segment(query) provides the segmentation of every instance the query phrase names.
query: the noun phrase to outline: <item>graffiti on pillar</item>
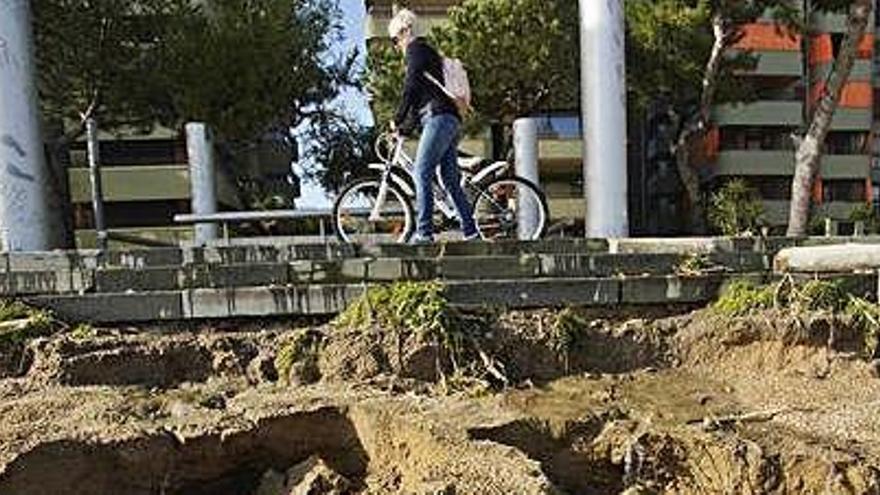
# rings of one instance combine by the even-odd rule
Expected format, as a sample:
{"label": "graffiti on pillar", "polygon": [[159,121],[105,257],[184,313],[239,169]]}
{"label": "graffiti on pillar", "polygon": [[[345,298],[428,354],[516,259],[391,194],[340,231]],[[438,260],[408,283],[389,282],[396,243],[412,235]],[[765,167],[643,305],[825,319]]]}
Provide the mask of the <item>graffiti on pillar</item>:
{"label": "graffiti on pillar", "polygon": [[23,159],[27,157],[27,153],[17,139],[11,135],[5,134],[0,137],[0,156],[6,156],[5,165],[0,173],[0,198],[5,201],[7,210],[13,214],[20,217],[28,214],[27,203],[27,188],[22,186],[21,181],[36,182],[35,176],[26,172],[20,164]]}
{"label": "graffiti on pillar", "polygon": [[10,65],[11,65],[12,58],[9,50],[7,41],[4,37],[0,36],[0,69],[2,69]]}
{"label": "graffiti on pillar", "polygon": [[20,60],[13,51],[6,39],[0,36],[0,72],[9,69],[21,69],[21,62]]}
{"label": "graffiti on pillar", "polygon": [[0,139],[0,143],[10,148],[21,158],[25,158],[28,154],[26,152],[14,137],[8,134],[4,134]]}
{"label": "graffiti on pillar", "polygon": [[19,167],[12,162],[8,162],[6,168],[9,175],[15,178],[28,181],[29,182],[35,182],[34,176],[25,172]]}
{"label": "graffiti on pillar", "polygon": [[[17,159],[24,159],[27,155],[26,151],[22,147],[15,138],[8,134],[4,134],[0,139],[0,144],[13,151]],[[19,166],[11,161],[8,161],[6,165],[6,171],[11,177],[24,180],[31,182],[35,181],[34,176],[26,172]]]}

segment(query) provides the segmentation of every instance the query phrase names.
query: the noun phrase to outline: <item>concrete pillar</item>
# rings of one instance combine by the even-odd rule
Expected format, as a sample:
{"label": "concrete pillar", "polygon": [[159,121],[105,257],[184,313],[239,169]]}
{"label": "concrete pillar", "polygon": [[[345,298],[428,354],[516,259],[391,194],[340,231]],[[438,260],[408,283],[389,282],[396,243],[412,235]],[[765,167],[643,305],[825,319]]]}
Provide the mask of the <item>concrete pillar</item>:
{"label": "concrete pillar", "polygon": [[[527,179],[539,185],[538,161],[539,157],[538,138],[538,123],[536,118],[520,118],[513,122],[513,127],[515,171],[517,175]],[[530,196],[523,196],[517,195],[517,201],[519,236],[519,240],[527,240],[535,229],[539,219],[540,205]]]}
{"label": "concrete pillar", "polygon": [[[190,176],[192,197],[191,202],[191,210],[193,214],[211,214],[217,212],[216,176],[215,157],[212,136],[206,124],[202,123],[186,123],[187,148]],[[211,240],[218,238],[218,227],[216,223],[195,223],[195,245],[205,245]]]}
{"label": "concrete pillar", "polygon": [[588,237],[628,237],[626,135],[626,101],[623,0],[580,0],[581,62],[581,97],[583,117],[583,170],[587,208],[586,221],[586,233]]}
{"label": "concrete pillar", "polygon": [[37,103],[30,5],[28,0],[0,0],[0,250],[33,251],[50,249],[50,214],[46,166]]}

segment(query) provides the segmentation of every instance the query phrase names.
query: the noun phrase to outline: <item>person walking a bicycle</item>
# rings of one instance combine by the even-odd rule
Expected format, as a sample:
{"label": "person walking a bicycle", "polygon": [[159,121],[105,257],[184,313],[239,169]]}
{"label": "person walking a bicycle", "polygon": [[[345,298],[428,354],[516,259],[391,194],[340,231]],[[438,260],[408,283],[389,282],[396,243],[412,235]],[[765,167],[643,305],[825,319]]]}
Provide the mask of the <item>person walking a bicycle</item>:
{"label": "person walking a bicycle", "polygon": [[406,73],[402,99],[390,124],[393,132],[408,135],[413,129],[413,122],[420,123],[422,129],[414,165],[414,173],[416,185],[416,232],[411,243],[433,243],[433,195],[432,182],[438,163],[444,187],[452,199],[458,216],[465,240],[475,240],[480,238],[474,219],[472,209],[460,184],[460,173],[457,161],[457,154],[461,117],[454,101],[425,75],[428,74],[438,81],[443,81],[443,58],[424,38],[415,36],[416,15],[408,9],[400,9],[390,22],[388,30],[394,46],[404,54],[406,62]]}

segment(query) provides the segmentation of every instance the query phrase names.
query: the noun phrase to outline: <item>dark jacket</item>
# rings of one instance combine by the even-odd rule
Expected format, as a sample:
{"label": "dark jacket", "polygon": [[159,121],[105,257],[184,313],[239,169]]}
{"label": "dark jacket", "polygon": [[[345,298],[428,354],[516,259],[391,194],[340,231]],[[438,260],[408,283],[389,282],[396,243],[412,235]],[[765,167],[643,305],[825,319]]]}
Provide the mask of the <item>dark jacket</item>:
{"label": "dark jacket", "polygon": [[407,133],[420,123],[421,117],[428,112],[433,115],[448,113],[454,115],[460,119],[457,109],[453,101],[439,88],[424,75],[426,71],[442,83],[443,79],[443,65],[442,58],[437,51],[426,42],[423,38],[419,37],[410,42],[406,50],[406,74],[402,100],[394,117],[395,124],[402,132]]}

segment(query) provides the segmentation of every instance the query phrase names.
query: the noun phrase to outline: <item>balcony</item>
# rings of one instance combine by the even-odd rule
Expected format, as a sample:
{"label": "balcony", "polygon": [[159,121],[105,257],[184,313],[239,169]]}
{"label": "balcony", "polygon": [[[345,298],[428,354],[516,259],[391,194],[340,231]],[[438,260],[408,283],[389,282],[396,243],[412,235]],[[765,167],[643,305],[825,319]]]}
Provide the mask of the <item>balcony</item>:
{"label": "balcony", "polygon": [[802,125],[803,104],[799,101],[778,101],[765,100],[748,103],[737,103],[718,105],[713,109],[713,120],[721,126],[737,125],[742,126],[779,126],[796,127]]}
{"label": "balcony", "polygon": [[871,130],[873,117],[872,109],[850,108],[838,108],[835,113],[831,127],[831,131],[838,131],[842,130],[853,131],[866,131]]}
{"label": "balcony", "polygon": [[870,176],[870,161],[871,159],[869,155],[825,155],[822,159],[822,163],[820,171],[822,178],[829,179],[839,179],[866,178]]}
{"label": "balcony", "polygon": [[[848,221],[851,213],[853,209],[865,203],[862,202],[842,202],[836,202],[824,203],[815,207],[817,214],[823,217],[827,217],[837,221]],[[788,224],[790,201],[770,200],[766,200],[762,202],[764,209],[764,219],[768,224],[777,226]]]}
{"label": "balcony", "polygon": [[[856,59],[847,82],[867,82],[872,81],[875,64],[874,60],[862,59]],[[810,77],[814,84],[825,81],[833,68],[833,61],[827,63],[821,64],[811,69]]]}
{"label": "balcony", "polygon": [[731,150],[719,152],[715,175],[722,176],[743,176],[792,175],[794,168],[794,151],[774,150]]}
{"label": "balcony", "polygon": [[[798,77],[802,75],[803,58],[801,53],[797,51],[755,51],[751,53],[756,59],[757,64],[754,69],[747,71],[743,71],[744,74],[751,75],[781,77],[787,76]],[[735,55],[737,51],[732,51],[730,55]]]}
{"label": "balcony", "polygon": [[[103,167],[101,175],[104,200],[108,202],[121,201],[157,201],[189,199],[191,195],[189,173],[189,166],[185,164],[170,164],[172,165],[128,166]],[[88,168],[77,168],[68,169],[69,186],[71,201],[75,203],[87,203],[91,201],[91,187]],[[219,202],[231,206],[241,206],[234,186],[226,175],[221,173],[217,176],[218,198]]]}
{"label": "balcony", "polygon": [[[101,172],[104,201],[146,201],[187,199],[191,197],[188,165],[128,166],[104,167]],[[91,188],[88,168],[70,168],[69,173],[69,181],[71,201],[81,203],[91,201]]]}
{"label": "balcony", "polygon": [[[826,13],[814,12],[812,15],[811,30],[818,32],[822,32],[845,33],[847,29],[847,18],[846,14],[840,13]],[[871,30],[869,25],[868,33]]]}
{"label": "balcony", "polygon": [[[728,150],[719,152],[715,175],[720,176],[791,176],[794,172],[794,152],[783,150]],[[822,178],[831,179],[864,178],[869,176],[870,160],[869,155],[827,155],[822,158],[820,173]]]}

